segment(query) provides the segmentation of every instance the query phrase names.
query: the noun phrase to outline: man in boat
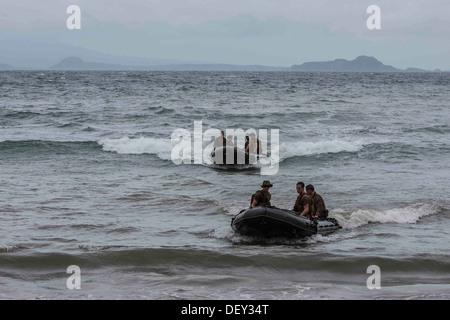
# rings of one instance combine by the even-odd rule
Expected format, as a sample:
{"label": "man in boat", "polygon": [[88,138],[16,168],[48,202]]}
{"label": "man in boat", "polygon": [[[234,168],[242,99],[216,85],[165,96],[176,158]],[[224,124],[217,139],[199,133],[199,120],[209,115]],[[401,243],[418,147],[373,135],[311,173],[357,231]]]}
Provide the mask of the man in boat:
{"label": "man in boat", "polygon": [[221,136],[217,137],[214,141],[214,151],[219,148],[225,147],[227,145],[227,141],[225,137],[224,136],[225,133],[222,129],[221,134]]}
{"label": "man in boat", "polygon": [[326,208],[325,203],[323,199],[320,195],[315,192],[314,186],[310,184],[306,186],[306,191],[312,200],[313,204],[313,208],[312,215],[314,218],[318,218],[322,220],[328,217],[328,211]]}
{"label": "man in boat", "polygon": [[226,150],[224,149],[217,151],[216,150],[221,148],[225,148],[227,144],[227,140],[224,135],[225,133],[222,129],[221,134],[221,135],[214,140],[214,160],[216,164],[225,164],[226,160]]}
{"label": "man in boat", "polygon": [[234,147],[234,136],[230,135],[226,138],[226,146]]}
{"label": "man in boat", "polygon": [[254,135],[256,134],[251,133],[250,135],[246,135],[245,138],[246,139],[245,144],[245,151],[251,154],[259,155],[261,151],[260,148],[260,140]]}
{"label": "man in boat", "polygon": [[311,213],[313,210],[313,204],[311,199],[305,191],[305,184],[302,182],[298,182],[296,186],[297,192],[299,194],[296,200],[294,207],[294,211],[300,215],[302,216],[306,216],[310,218],[312,217]]}
{"label": "man in boat", "polygon": [[262,190],[258,190],[255,194],[252,195],[251,203],[250,207],[253,208],[256,206],[270,206],[271,195],[269,191],[269,189],[274,185],[269,182],[271,181],[265,180],[261,186]]}

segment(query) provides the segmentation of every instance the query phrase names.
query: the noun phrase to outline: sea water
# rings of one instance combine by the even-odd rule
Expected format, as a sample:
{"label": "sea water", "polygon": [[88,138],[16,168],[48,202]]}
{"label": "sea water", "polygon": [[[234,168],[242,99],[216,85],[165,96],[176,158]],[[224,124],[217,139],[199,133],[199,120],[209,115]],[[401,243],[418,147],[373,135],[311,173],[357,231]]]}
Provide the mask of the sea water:
{"label": "sea water", "polygon": [[[355,73],[237,72],[80,72],[13,71],[0,74],[0,299],[374,299],[450,299],[450,206],[449,191],[450,169],[450,73]],[[173,164],[171,135],[175,129],[194,130],[194,121],[201,121],[204,129],[253,129],[279,130],[279,171],[273,176],[262,176],[258,170],[216,170],[204,164]],[[271,180],[272,205],[292,209],[297,195],[295,187],[298,181],[312,184],[325,201],[331,217],[337,218],[344,228],[331,235],[294,240],[244,237],[234,233],[230,225],[232,217],[249,205],[251,196],[264,180]],[[81,270],[79,290],[68,289],[68,267],[75,265]],[[370,266],[379,266],[380,289],[369,289]]]}

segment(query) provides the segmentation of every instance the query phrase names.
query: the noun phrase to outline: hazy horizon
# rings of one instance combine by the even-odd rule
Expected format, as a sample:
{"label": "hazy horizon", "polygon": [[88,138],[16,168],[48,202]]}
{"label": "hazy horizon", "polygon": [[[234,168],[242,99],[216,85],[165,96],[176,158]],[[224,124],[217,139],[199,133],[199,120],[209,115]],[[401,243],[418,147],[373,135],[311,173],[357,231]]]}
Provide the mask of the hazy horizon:
{"label": "hazy horizon", "polygon": [[[111,3],[104,0],[96,1],[62,1],[50,0],[42,4],[26,0],[11,2],[0,0],[0,41],[3,45],[0,51],[0,62],[19,67],[24,66],[48,67],[69,56],[79,56],[84,60],[90,61],[99,53],[110,55],[112,63],[116,57],[133,57],[145,59],[166,59],[159,62],[170,61],[287,67],[305,62],[341,59],[352,60],[361,55],[372,56],[384,63],[402,69],[413,67],[431,70],[437,69],[450,70],[450,42],[447,35],[450,24],[450,3],[442,0],[435,1],[433,5],[421,0],[413,4],[405,0],[401,0],[394,3],[384,0],[374,2],[351,0],[344,4],[326,0],[310,3],[306,1],[253,1],[181,0],[163,1],[115,1]],[[66,27],[67,7],[74,4],[81,8],[81,30],[70,30]],[[381,9],[381,30],[369,30],[365,24],[370,15],[366,11],[370,4],[377,4]]]}

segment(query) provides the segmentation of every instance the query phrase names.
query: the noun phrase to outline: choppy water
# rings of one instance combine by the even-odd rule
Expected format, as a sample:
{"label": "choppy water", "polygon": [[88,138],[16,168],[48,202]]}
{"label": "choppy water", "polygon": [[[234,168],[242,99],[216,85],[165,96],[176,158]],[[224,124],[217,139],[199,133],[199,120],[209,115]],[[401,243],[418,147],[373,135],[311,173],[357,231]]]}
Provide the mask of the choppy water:
{"label": "choppy water", "polygon": [[[450,161],[450,74],[374,74],[190,72],[0,72],[0,299],[15,299],[348,299],[450,299],[450,202],[449,196]],[[258,171],[230,171],[214,170],[205,165],[175,165],[171,160],[171,133],[179,128],[194,132],[194,121],[202,121],[204,130],[233,128],[280,129],[280,160],[278,174],[262,177]],[[272,182],[272,204],[282,207],[292,207],[296,199],[295,183],[300,180],[313,184],[326,201],[331,216],[337,218],[345,228],[328,237],[318,236],[302,240],[266,240],[238,236],[230,227],[231,218],[249,204],[250,196],[266,178]],[[75,264],[81,268],[81,290],[68,290],[66,268]],[[381,290],[368,290],[366,268],[377,264],[381,270]]]}

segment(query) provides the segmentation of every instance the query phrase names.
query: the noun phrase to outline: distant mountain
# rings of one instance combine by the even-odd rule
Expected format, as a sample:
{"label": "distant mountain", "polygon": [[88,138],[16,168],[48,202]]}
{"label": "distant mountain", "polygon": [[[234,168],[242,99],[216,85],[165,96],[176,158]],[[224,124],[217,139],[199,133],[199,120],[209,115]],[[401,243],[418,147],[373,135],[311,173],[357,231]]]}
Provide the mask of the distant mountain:
{"label": "distant mountain", "polygon": [[243,65],[221,64],[172,64],[174,65],[152,66],[147,69],[154,71],[251,71],[255,72],[272,71],[290,71],[290,67],[278,67],[258,65]]}
{"label": "distant mountain", "polygon": [[195,63],[161,65],[145,66],[135,66],[90,62],[86,62],[78,57],[70,57],[64,59],[60,62],[49,69],[54,70],[132,70],[155,71],[289,71],[291,68],[276,67],[256,65],[241,65],[219,64],[193,64]]}
{"label": "distant mountain", "polygon": [[18,40],[6,39],[2,39],[0,31],[0,63],[8,64],[19,70],[46,70],[50,68],[60,61],[68,57],[78,57],[85,61],[94,61],[106,64],[125,66],[133,66],[134,69],[141,66],[161,65],[195,63],[204,63],[204,61],[195,61],[176,59],[161,59],[116,55],[99,52],[75,46],[61,44],[54,41],[40,42],[40,40],[26,39]]}
{"label": "distant mountain", "polygon": [[8,64],[6,64],[0,63],[0,70],[13,70],[16,69],[12,66]]}
{"label": "distant mountain", "polygon": [[402,70],[384,64],[373,57],[363,56],[359,56],[354,60],[350,61],[343,59],[337,59],[333,61],[317,62],[307,62],[300,65],[293,65],[291,68],[292,71],[317,72],[317,71],[322,72],[401,72]]}
{"label": "distant mountain", "polygon": [[[98,71],[118,70],[131,71],[135,70],[138,71],[236,71],[247,72],[245,71],[261,72],[272,71],[270,72],[283,71],[310,72],[449,72],[436,69],[432,71],[416,68],[409,68],[405,70],[395,68],[384,64],[373,57],[360,56],[354,60],[350,61],[343,59],[337,59],[333,61],[317,62],[307,62],[300,65],[294,65],[291,67],[279,67],[259,65],[243,65],[221,64],[193,63],[185,63],[161,65],[126,65],[111,63],[87,62],[79,57],[73,56],[64,59],[58,63],[49,68],[44,68],[40,70],[74,70],[85,71],[89,70]],[[16,68],[8,64],[0,64],[0,70],[18,70],[24,68]]]}
{"label": "distant mountain", "polygon": [[[429,71],[424,69],[416,68],[408,68],[404,71],[407,72],[431,72]],[[434,73],[436,71],[435,69]]]}
{"label": "distant mountain", "polygon": [[79,71],[86,70],[94,70],[98,71],[115,70],[133,70],[140,69],[140,67],[132,66],[126,66],[115,64],[88,62],[83,61],[80,57],[69,57],[64,59],[60,62],[49,69],[54,70],[81,70]]}

